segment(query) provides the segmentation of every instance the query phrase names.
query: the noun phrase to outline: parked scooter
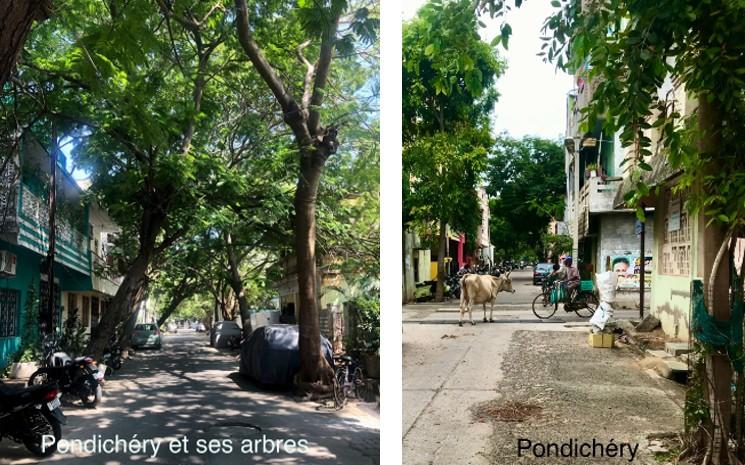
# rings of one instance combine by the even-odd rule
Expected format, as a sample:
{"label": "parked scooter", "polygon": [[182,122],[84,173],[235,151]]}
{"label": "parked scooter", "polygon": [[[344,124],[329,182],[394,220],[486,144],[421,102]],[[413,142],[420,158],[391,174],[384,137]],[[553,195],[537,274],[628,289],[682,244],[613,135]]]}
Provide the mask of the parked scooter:
{"label": "parked scooter", "polygon": [[[23,443],[28,450],[39,457],[46,457],[51,455],[57,450],[57,443],[61,437],[61,424],[66,424],[66,419],[61,409],[59,397],[62,395],[54,384],[45,384],[22,388],[11,387],[0,382],[0,439],[7,437],[18,443]],[[43,442],[44,436],[52,436],[56,439],[52,445]]]}
{"label": "parked scooter", "polygon": [[63,395],[71,395],[79,398],[85,407],[94,408],[102,399],[102,386],[104,382],[104,372],[99,370],[94,359],[87,356],[72,358],[64,352],[55,351],[57,344],[47,344],[45,348],[45,354],[42,367],[31,375],[28,382],[29,386],[56,382]]}

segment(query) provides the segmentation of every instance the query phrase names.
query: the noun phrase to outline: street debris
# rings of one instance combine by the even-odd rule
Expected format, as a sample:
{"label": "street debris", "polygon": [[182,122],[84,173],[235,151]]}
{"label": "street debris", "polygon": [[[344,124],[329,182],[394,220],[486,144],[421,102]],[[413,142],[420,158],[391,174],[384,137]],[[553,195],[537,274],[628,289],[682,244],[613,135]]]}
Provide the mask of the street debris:
{"label": "street debris", "polygon": [[457,335],[450,334],[446,334],[442,336],[441,339],[454,339],[458,337]]}
{"label": "street debris", "polygon": [[526,420],[531,417],[535,417],[540,415],[543,409],[542,407],[536,404],[517,401],[511,401],[501,402],[489,401],[478,404],[472,408],[472,413],[475,420],[481,422],[493,421],[512,422],[521,422]]}
{"label": "street debris", "polygon": [[650,332],[659,327],[661,323],[659,319],[648,313],[641,322],[636,326],[635,330],[638,332]]}

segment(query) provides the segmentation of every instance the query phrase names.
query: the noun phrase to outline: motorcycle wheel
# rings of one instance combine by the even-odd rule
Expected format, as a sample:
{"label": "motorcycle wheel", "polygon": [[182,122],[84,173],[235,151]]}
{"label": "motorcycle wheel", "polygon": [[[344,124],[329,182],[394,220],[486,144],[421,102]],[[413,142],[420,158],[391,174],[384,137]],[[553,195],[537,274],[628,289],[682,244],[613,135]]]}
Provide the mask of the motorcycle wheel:
{"label": "motorcycle wheel", "polygon": [[[57,444],[61,437],[61,429],[59,421],[53,417],[35,409],[29,409],[24,413],[26,422],[29,428],[28,434],[24,435],[23,440],[24,445],[30,452],[39,457],[47,457],[55,453],[57,449]],[[54,436],[55,442],[51,448],[42,449],[42,437],[50,434]]]}
{"label": "motorcycle wheel", "polygon": [[79,394],[81,401],[86,408],[95,408],[102,398],[102,388],[92,375],[88,375],[83,379],[79,390]]}
{"label": "motorcycle wheel", "polygon": [[112,367],[116,370],[117,370],[121,369],[122,365],[122,362],[120,358],[114,358],[112,361]]}
{"label": "motorcycle wheel", "polygon": [[29,386],[46,384],[50,382],[50,377],[48,372],[46,369],[42,368],[33,373],[29,378],[27,385]]}

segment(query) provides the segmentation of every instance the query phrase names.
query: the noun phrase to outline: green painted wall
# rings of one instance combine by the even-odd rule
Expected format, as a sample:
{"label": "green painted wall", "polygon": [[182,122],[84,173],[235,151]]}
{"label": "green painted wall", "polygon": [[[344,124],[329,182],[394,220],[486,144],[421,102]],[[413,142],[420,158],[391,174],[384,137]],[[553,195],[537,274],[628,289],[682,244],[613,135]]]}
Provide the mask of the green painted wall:
{"label": "green painted wall", "polygon": [[24,317],[24,311],[27,299],[29,285],[33,285],[36,295],[39,296],[40,266],[42,257],[28,250],[8,243],[0,240],[0,249],[9,251],[17,255],[17,261],[16,276],[9,278],[0,278],[0,287],[5,288],[19,290],[20,294],[19,308],[17,310],[18,332],[16,337],[8,337],[0,338],[0,369],[5,367],[8,359],[18,350],[21,342],[21,336],[25,324]]}

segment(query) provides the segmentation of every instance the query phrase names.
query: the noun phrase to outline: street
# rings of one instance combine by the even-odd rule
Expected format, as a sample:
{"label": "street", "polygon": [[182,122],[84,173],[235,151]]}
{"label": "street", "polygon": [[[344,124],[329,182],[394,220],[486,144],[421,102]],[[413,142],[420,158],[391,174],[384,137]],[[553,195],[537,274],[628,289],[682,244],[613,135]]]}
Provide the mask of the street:
{"label": "street", "polygon": [[[88,411],[77,404],[63,406],[68,422],[62,429],[63,439],[88,439],[97,434],[103,438],[146,439],[162,440],[157,457],[151,458],[152,450],[142,453],[87,454],[79,452],[59,453],[41,462],[61,464],[97,464],[116,465],[137,462],[164,464],[197,464],[222,465],[243,463],[292,464],[377,464],[379,460],[379,418],[374,404],[350,405],[340,412],[317,411],[315,402],[296,402],[289,393],[261,391],[237,374],[239,363],[236,353],[219,352],[208,346],[208,336],[186,331],[165,337],[162,351],[141,350],[106,382],[102,405]],[[0,443],[0,465],[38,463],[23,447],[6,440]],[[307,440],[308,453],[277,453],[277,439],[297,443]],[[168,443],[172,440],[182,441],[187,436],[189,454],[170,453]],[[218,439],[217,452],[199,451],[198,439]],[[245,438],[252,447],[258,445],[264,449],[241,454],[241,443]],[[229,454],[222,440],[232,440],[233,451]]]}
{"label": "street", "polygon": [[[531,438],[620,440],[629,435],[636,440],[641,432],[675,431],[681,427],[680,388],[653,378],[636,366],[632,353],[626,349],[603,350],[587,347],[587,320],[559,309],[553,318],[540,322],[529,307],[541,288],[532,285],[530,271],[512,272],[514,294],[499,294],[495,308],[495,323],[483,323],[480,305],[474,307],[475,326],[458,327],[458,302],[406,305],[403,309],[403,443],[404,463],[408,465],[535,463],[520,461],[516,455],[516,438]],[[511,423],[483,421],[479,409],[505,401],[532,403],[545,412],[534,420]],[[616,319],[628,319],[637,316],[636,310],[616,311]]]}

